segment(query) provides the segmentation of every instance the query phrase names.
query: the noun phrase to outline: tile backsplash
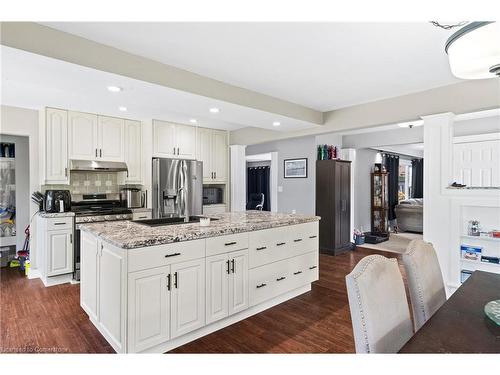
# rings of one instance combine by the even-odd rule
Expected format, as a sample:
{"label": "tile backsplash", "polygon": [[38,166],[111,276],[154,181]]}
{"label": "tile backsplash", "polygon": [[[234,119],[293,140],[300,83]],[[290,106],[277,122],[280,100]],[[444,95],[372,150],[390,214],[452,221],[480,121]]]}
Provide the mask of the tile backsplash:
{"label": "tile backsplash", "polygon": [[119,193],[120,187],[118,181],[118,172],[109,173],[97,172],[92,172],[70,171],[70,185],[44,185],[43,190],[53,189],[56,190],[67,190],[69,189],[72,195],[95,193],[103,193],[114,194]]}

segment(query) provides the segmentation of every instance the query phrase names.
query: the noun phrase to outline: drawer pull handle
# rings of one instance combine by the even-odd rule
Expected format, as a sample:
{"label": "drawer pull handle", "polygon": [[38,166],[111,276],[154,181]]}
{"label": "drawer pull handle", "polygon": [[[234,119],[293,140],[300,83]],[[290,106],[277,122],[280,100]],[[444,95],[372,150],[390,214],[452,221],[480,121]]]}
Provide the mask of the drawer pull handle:
{"label": "drawer pull handle", "polygon": [[311,270],[317,268],[317,266],[312,266],[308,268]]}
{"label": "drawer pull handle", "polygon": [[262,284],[256,286],[256,288],[261,288],[266,286],[267,284],[266,283],[262,283]]}
{"label": "drawer pull handle", "polygon": [[230,274],[230,261],[228,260],[226,261],[227,269],[227,274]]}
{"label": "drawer pull handle", "polygon": [[256,250],[258,251],[263,250],[267,248],[268,247],[264,246],[262,247],[257,247]]}
{"label": "drawer pull handle", "polygon": [[295,275],[297,275],[302,273],[302,271],[298,271],[293,273]]}
{"label": "drawer pull handle", "polygon": [[67,223],[64,222],[56,222],[58,223],[54,223],[54,225],[63,225]]}
{"label": "drawer pull handle", "polygon": [[181,255],[181,253],[174,253],[172,254],[167,254],[166,253],[165,258],[177,256]]}
{"label": "drawer pull handle", "polygon": [[178,288],[178,274],[176,271],[174,274],[174,287],[177,288]]}
{"label": "drawer pull handle", "polygon": [[285,242],[280,242],[282,243],[278,243],[275,245],[280,246],[284,245],[287,243]]}
{"label": "drawer pull handle", "polygon": [[224,244],[226,245],[224,246],[229,246],[237,244],[237,242],[229,242]]}
{"label": "drawer pull handle", "polygon": [[298,242],[302,241],[301,237],[300,239],[295,239],[294,242]]}
{"label": "drawer pull handle", "polygon": [[281,281],[287,278],[283,276],[284,277],[277,278],[276,281]]}
{"label": "drawer pull handle", "polygon": [[231,271],[234,275],[235,271],[235,261],[233,258],[231,261]]}
{"label": "drawer pull handle", "polygon": [[313,235],[308,237],[311,239],[318,237],[315,235]]}
{"label": "drawer pull handle", "polygon": [[147,216],[140,216],[142,217],[137,217],[140,219],[147,219]]}
{"label": "drawer pull handle", "polygon": [[167,277],[167,290],[170,291],[171,289],[171,274],[168,274]]}

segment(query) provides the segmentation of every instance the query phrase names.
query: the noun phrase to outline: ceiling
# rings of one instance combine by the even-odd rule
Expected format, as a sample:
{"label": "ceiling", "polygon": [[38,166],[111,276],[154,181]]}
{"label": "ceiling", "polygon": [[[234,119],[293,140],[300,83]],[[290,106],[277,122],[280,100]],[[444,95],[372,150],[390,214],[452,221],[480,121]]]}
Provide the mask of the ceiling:
{"label": "ceiling", "polygon": [[422,158],[424,153],[424,143],[415,143],[413,144],[394,145],[390,146],[382,146],[381,148],[377,148],[378,151],[382,151],[399,154],[404,156],[417,157]]}
{"label": "ceiling", "polygon": [[[141,120],[156,119],[194,125],[189,121],[194,118],[199,126],[222,129],[235,130],[244,127],[251,126],[283,131],[291,131],[313,127],[318,125],[255,109],[221,101],[114,74],[93,69],[0,45],[1,59],[1,104],[36,109],[47,106]],[[123,91],[111,94],[106,88],[110,85],[121,87]],[[208,111],[213,107],[219,108],[220,112],[214,115]],[[119,111],[120,105],[127,108],[126,112]],[[279,127],[272,126],[275,121],[281,122]]]}
{"label": "ceiling", "polygon": [[74,23],[50,22],[45,25],[135,54],[240,87],[306,106],[319,111],[325,111],[407,94],[460,82],[451,75],[443,44],[452,32],[437,28],[426,22],[392,23],[224,23],[180,23],[80,22]]}

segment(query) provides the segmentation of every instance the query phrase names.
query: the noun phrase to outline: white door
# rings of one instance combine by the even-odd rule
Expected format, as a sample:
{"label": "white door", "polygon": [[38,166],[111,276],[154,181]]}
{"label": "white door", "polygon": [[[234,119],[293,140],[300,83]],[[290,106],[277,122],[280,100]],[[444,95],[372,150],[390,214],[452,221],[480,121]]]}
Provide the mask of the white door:
{"label": "white door", "polygon": [[128,352],[138,352],[159,344],[169,339],[170,317],[170,266],[163,267],[130,273],[128,277]]}
{"label": "white door", "polygon": [[73,259],[72,230],[56,230],[52,231],[47,231],[47,245],[48,253],[47,276],[52,276],[70,273],[73,271]]}
{"label": "white door", "polygon": [[239,312],[248,308],[248,249],[235,252],[229,254],[230,263],[229,286],[229,315]]}
{"label": "white door", "polygon": [[142,173],[142,126],[141,122],[128,120],[125,120],[125,159],[128,169],[128,175],[126,178],[126,183],[135,184],[143,184]]}
{"label": "white door", "polygon": [[212,182],[213,178],[214,172],[212,165],[212,130],[204,128],[197,128],[197,152],[196,159],[203,162],[203,182]]}
{"label": "white door", "polygon": [[171,268],[172,279],[171,300],[171,338],[177,337],[204,326],[205,322],[205,259],[196,260],[172,265]]}
{"label": "white door", "polygon": [[225,317],[228,315],[228,288],[229,262],[227,254],[222,254],[206,258],[206,323],[209,324]]}
{"label": "white door", "polygon": [[98,116],[98,139],[99,159],[106,161],[125,161],[125,153],[124,149],[125,143],[124,119],[104,116]]}
{"label": "white door", "polygon": [[45,184],[69,184],[68,161],[68,115],[67,111],[58,109],[47,108],[46,113],[46,133],[45,156]]}
{"label": "white door", "polygon": [[176,129],[175,124],[154,120],[153,123],[153,156],[159,157],[172,158],[176,157]]}
{"label": "white door", "polygon": [[112,249],[106,242],[101,242],[99,259],[98,308],[99,321],[105,337],[113,346],[119,352],[124,352],[125,335],[126,327],[125,320],[126,316],[126,295],[124,294],[126,285],[126,270],[124,258],[117,251]]}
{"label": "white door", "polygon": [[490,141],[471,142],[456,144],[453,147],[453,157],[454,181],[470,186],[481,187],[500,186],[500,170],[499,166],[500,162],[500,140],[488,140]]}
{"label": "white door", "polygon": [[97,115],[87,113],[75,112],[70,111],[68,114],[68,120],[69,158],[79,160],[95,160],[98,156],[98,124]]}
{"label": "white door", "polygon": [[176,143],[177,148],[176,153],[177,157],[184,159],[196,159],[196,128],[191,126],[180,125],[176,125],[175,133]]}
{"label": "white door", "polygon": [[99,254],[98,247],[98,240],[92,235],[81,232],[80,271],[81,269],[80,280],[80,303],[82,307],[90,317],[97,321],[98,321],[98,308],[97,304],[98,300],[98,258]]}
{"label": "white door", "polygon": [[227,136],[227,132],[214,130],[213,132],[212,153],[212,167],[214,170],[214,181],[223,183],[227,181],[227,173],[228,153]]}

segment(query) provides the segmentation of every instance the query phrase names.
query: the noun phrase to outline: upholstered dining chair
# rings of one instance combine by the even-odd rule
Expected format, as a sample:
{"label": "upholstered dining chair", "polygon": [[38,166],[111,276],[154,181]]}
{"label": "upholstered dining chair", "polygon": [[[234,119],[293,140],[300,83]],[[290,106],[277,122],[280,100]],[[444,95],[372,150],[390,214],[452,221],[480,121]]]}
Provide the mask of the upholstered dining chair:
{"label": "upholstered dining chair", "polygon": [[362,259],[355,267],[351,273],[346,276],[347,289],[353,327],[356,353],[395,353],[413,336],[413,331],[404,284],[396,259],[389,259],[380,255],[370,255]]}
{"label": "upholstered dining chair", "polygon": [[415,329],[416,332],[446,301],[446,294],[443,279],[436,252],[431,243],[416,239],[411,241],[402,257],[406,271]]}

